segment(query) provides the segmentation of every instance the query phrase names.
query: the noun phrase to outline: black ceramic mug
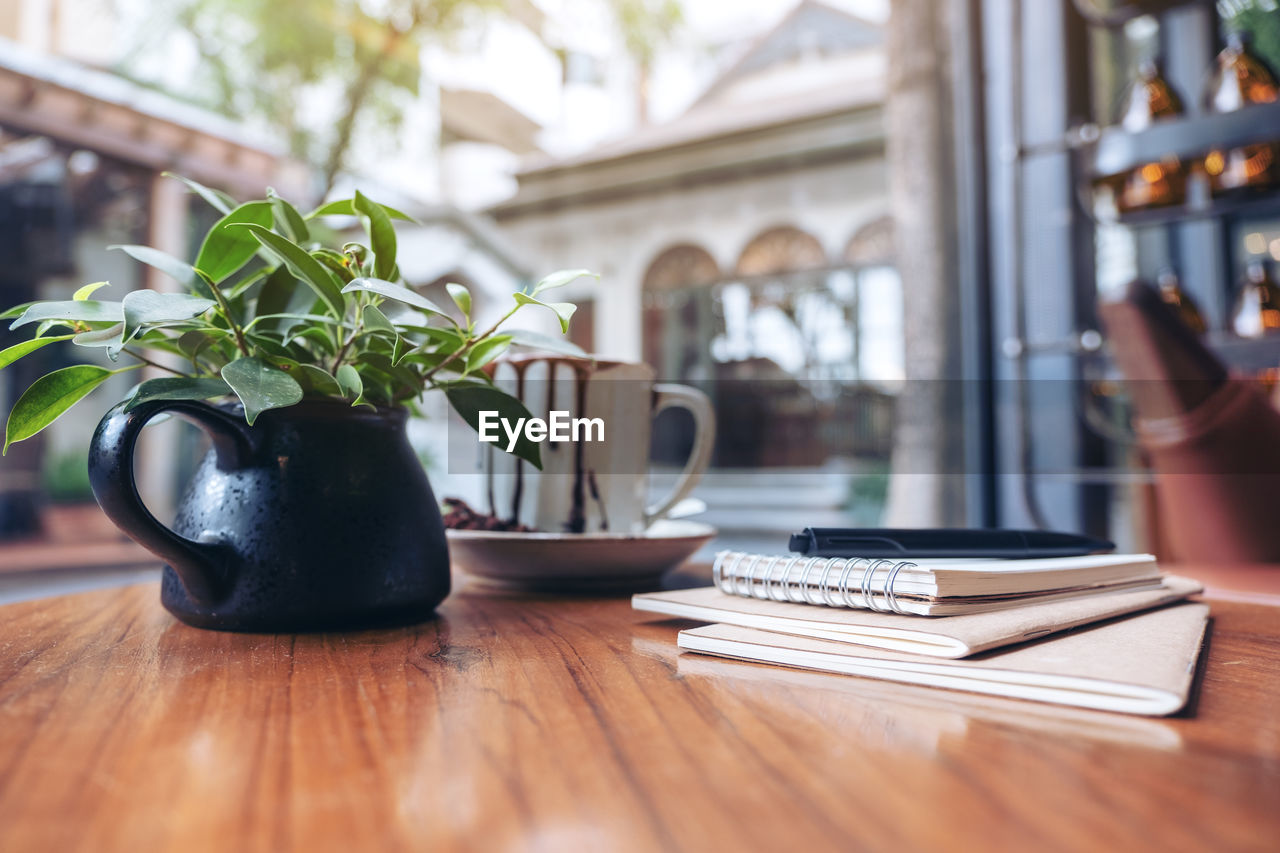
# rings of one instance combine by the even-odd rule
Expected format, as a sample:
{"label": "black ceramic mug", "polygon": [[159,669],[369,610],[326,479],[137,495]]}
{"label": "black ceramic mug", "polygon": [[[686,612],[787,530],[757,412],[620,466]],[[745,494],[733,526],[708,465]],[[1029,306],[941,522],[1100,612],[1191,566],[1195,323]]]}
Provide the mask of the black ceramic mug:
{"label": "black ceramic mug", "polygon": [[[91,442],[89,473],[94,493],[103,510],[124,532],[166,562],[161,593],[163,606],[188,625],[223,630],[279,632],[347,628],[420,621],[429,617],[450,590],[449,559],[442,520],[428,480],[406,437],[404,409],[353,408],[341,401],[311,401],[262,413],[251,428],[238,405],[214,406],[196,401],[151,401],[126,412],[122,403],[104,416]],[[133,475],[134,446],[144,425],[161,412],[171,412],[203,428],[213,442],[179,505],[172,531],[158,522],[141,502]]]}

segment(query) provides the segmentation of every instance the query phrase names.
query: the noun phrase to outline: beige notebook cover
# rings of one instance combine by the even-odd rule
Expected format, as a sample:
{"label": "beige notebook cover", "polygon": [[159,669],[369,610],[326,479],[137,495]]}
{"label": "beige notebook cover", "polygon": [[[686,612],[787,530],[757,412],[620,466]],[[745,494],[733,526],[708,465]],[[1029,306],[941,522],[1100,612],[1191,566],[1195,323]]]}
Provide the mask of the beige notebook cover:
{"label": "beige notebook cover", "polygon": [[988,649],[1042,637],[1053,632],[1173,602],[1202,590],[1200,583],[1189,579],[1165,576],[1162,587],[1108,593],[987,612],[927,618],[917,616],[772,601],[728,595],[713,587],[634,595],[631,603],[635,609],[681,618],[720,623],[945,658],[960,658]]}
{"label": "beige notebook cover", "polygon": [[1185,603],[1077,629],[1069,633],[964,660],[940,660],[728,625],[712,625],[679,632],[678,646],[686,651],[899,682],[1118,712],[1157,716],[1175,713],[1186,704],[1208,617],[1207,604]]}

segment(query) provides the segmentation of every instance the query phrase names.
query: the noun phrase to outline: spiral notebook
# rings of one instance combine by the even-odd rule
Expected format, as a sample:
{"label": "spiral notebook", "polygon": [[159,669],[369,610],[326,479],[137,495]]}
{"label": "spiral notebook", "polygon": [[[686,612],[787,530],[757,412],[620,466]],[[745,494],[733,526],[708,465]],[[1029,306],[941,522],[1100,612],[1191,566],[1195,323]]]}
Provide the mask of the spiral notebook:
{"label": "spiral notebook", "polygon": [[1208,619],[1208,606],[1197,603],[1184,603],[1076,629],[1057,636],[959,660],[942,660],[730,625],[712,625],[679,632],[677,645],[686,651],[883,680],[1133,714],[1166,715],[1179,711],[1187,702]]}
{"label": "spiral notebook", "polygon": [[774,601],[930,616],[942,616],[991,611],[1037,602],[1059,601],[1122,589],[1158,588],[1161,574],[1153,556],[1145,554],[1111,554],[1058,558],[1005,560],[895,561],[885,559],[772,556],[726,551],[717,554],[713,568],[714,585],[726,593]]}
{"label": "spiral notebook", "polygon": [[1193,580],[1166,575],[1159,586],[1148,589],[1129,589],[1053,602],[1040,601],[1015,608],[926,619],[915,616],[855,609],[826,607],[732,596],[712,587],[638,594],[631,599],[634,609],[680,618],[733,625],[942,658],[959,658],[986,650],[1038,638],[1070,628],[1171,603],[1201,591],[1202,585]]}

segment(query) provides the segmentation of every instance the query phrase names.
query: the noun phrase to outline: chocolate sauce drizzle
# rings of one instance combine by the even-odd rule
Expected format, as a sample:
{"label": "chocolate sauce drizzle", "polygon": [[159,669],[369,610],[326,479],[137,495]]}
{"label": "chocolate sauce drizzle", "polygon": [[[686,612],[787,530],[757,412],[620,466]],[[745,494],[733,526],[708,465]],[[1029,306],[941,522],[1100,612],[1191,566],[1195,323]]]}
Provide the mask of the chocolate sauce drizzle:
{"label": "chocolate sauce drizzle", "polygon": [[609,527],[608,519],[606,509],[600,495],[596,481],[594,468],[587,471],[587,480],[590,493],[598,508],[601,519],[600,527],[602,531],[607,531]]}
{"label": "chocolate sauce drizzle", "polygon": [[[512,522],[518,522],[522,500],[524,480],[524,460],[518,458],[516,467],[515,482],[513,491],[511,517]],[[516,373],[516,382],[515,395],[522,403],[524,400],[524,383],[526,363],[513,363]]]}
{"label": "chocolate sauce drizzle", "polygon": [[[553,389],[557,367],[562,364],[570,366],[574,376],[574,392],[577,417],[585,416],[587,387],[593,363],[574,358],[536,358],[505,361],[514,369],[516,378],[515,397],[524,403],[525,371],[533,362],[544,362],[548,365],[547,388],[547,400],[549,407],[554,399]],[[583,533],[586,528],[585,502],[587,485],[600,513],[602,530],[608,530],[607,513],[595,479],[595,471],[585,471],[585,449],[583,440],[574,441],[574,482],[569,517],[562,526],[567,533]],[[519,520],[523,494],[525,460],[517,460],[510,516],[512,522]],[[488,480],[488,494],[491,514],[496,514],[493,490],[493,471],[491,465]]]}
{"label": "chocolate sauce drizzle", "polygon": [[[574,441],[574,483],[570,516],[565,526],[566,533],[582,533],[585,529],[584,462],[584,441]],[[576,414],[581,417],[585,412],[587,379],[584,374],[584,367],[581,362],[573,362],[576,403]]]}

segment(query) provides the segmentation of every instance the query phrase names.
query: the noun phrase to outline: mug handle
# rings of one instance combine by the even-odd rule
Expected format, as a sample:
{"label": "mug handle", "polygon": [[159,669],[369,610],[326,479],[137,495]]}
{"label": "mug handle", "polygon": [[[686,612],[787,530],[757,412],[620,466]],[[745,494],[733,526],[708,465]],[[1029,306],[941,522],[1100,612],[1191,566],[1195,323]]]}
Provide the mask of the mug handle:
{"label": "mug handle", "polygon": [[156,400],[143,403],[126,412],[124,402],[111,409],[98,425],[90,444],[88,472],[94,495],[105,514],[125,533],[171,566],[189,595],[201,603],[212,603],[221,597],[230,579],[226,545],[189,540],[177,534],[159,522],[144,505],[137,489],[133,469],[136,440],[146,423],[164,411],[169,411],[199,426],[211,437],[219,468],[228,469],[242,466],[249,461],[252,445],[247,425],[232,415],[202,402]]}
{"label": "mug handle", "polygon": [[715,415],[711,401],[702,391],[685,385],[660,383],[654,385],[652,417],[666,409],[675,407],[687,409],[694,417],[695,435],[693,447],[681,473],[669,494],[653,505],[646,508],[644,514],[644,523],[646,527],[662,517],[689,494],[701,479],[709,464],[714,444],[716,428]]}

